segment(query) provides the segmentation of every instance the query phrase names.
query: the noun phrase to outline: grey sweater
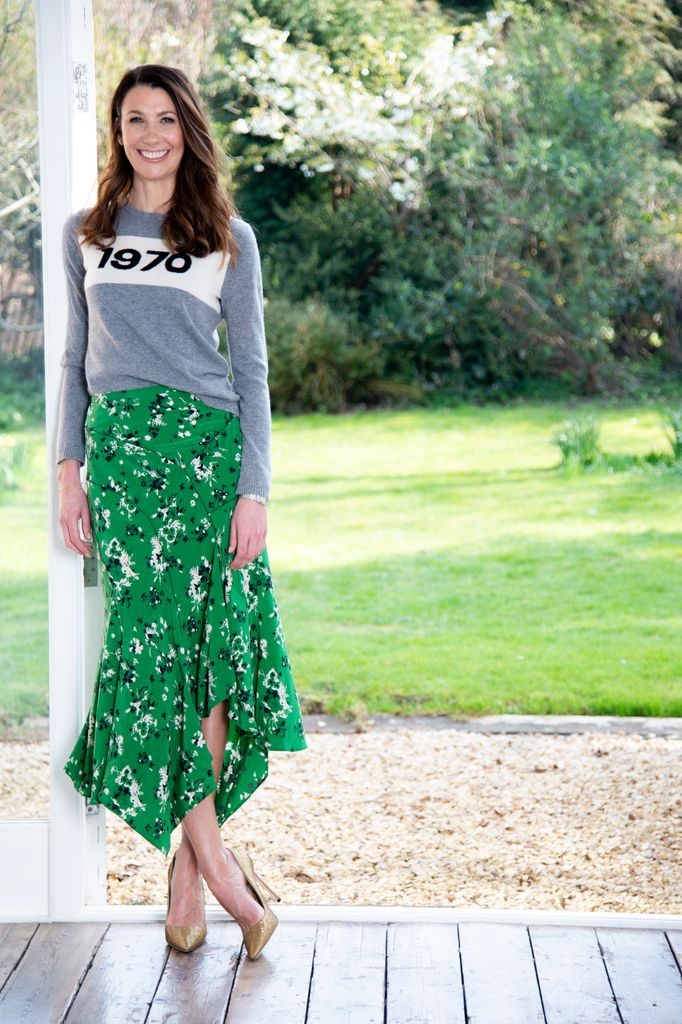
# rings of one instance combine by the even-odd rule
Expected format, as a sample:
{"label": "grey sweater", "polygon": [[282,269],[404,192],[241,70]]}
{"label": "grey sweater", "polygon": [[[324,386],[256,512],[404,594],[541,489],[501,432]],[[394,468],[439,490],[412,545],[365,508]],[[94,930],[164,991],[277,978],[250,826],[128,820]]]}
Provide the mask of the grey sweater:
{"label": "grey sweater", "polygon": [[[91,394],[158,384],[189,391],[212,407],[229,410],[239,415],[242,437],[242,454],[237,494],[253,493],[269,497],[271,474],[271,419],[260,256],[253,228],[241,218],[232,216],[230,224],[239,249],[235,268],[227,255],[221,269],[219,251],[204,257],[169,252],[159,233],[164,214],[141,211],[127,204],[118,213],[115,244],[106,248],[81,245],[77,229],[85,209],[68,216],[63,229],[63,250],[68,292],[68,320],[66,346],[60,362],[63,369],[58,418],[57,461],[73,458],[85,463],[84,425]],[[218,351],[217,327],[225,319],[232,381],[228,379],[228,364]]]}

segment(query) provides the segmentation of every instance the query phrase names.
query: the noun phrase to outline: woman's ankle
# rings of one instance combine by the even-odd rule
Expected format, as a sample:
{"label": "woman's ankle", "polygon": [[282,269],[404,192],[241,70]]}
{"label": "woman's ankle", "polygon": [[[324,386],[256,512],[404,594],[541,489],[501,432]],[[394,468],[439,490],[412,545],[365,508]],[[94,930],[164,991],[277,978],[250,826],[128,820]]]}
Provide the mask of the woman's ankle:
{"label": "woman's ankle", "polygon": [[227,852],[224,848],[203,864],[198,865],[198,869],[202,875],[209,889],[213,892],[215,888],[224,884],[226,875],[226,867],[229,865]]}
{"label": "woman's ankle", "polygon": [[181,864],[199,871],[199,865],[193,848],[189,842],[182,841],[176,852],[176,865]]}

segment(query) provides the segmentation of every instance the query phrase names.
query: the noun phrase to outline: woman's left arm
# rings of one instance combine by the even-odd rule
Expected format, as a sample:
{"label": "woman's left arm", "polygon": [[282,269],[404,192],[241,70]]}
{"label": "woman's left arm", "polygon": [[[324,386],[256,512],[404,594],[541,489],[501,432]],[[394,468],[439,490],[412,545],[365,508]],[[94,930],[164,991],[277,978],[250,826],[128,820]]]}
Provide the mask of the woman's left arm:
{"label": "woman's left arm", "polygon": [[227,328],[227,342],[235,390],[239,396],[239,415],[242,438],[240,473],[236,491],[239,496],[231,521],[229,550],[237,552],[229,568],[240,569],[259,554],[265,546],[267,531],[267,514],[264,506],[245,495],[254,494],[268,499],[271,479],[271,412],[268,382],[268,361],[264,322],[264,305],[260,256],[254,230],[245,220],[232,217],[231,224],[239,249],[235,266],[228,264],[221,293],[222,309]]}

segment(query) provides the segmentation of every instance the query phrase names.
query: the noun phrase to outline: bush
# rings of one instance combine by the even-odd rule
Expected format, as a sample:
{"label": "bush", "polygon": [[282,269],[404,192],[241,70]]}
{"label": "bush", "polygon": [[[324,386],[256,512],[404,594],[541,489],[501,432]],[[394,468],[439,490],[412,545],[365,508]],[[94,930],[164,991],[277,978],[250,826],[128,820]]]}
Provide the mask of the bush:
{"label": "bush", "polygon": [[7,444],[4,437],[0,434],[0,493],[6,490],[16,489],[18,485],[17,475],[26,467],[28,460],[28,446],[23,442],[17,441]]}
{"label": "bush", "polygon": [[380,343],[361,341],[350,317],[333,312],[317,297],[296,304],[280,296],[268,300],[266,311],[266,325],[269,355],[269,384],[273,409],[286,413],[313,411],[340,412],[355,404],[373,404],[386,397],[410,397],[410,388],[398,389],[383,378],[383,358]]}
{"label": "bush", "polygon": [[579,467],[583,468],[598,463],[602,457],[598,441],[599,427],[594,414],[587,414],[566,420],[554,437],[552,442],[559,448],[562,458],[562,465],[567,468]]}
{"label": "bush", "polygon": [[[639,386],[639,374],[656,355],[673,367],[680,365],[679,334],[675,320],[678,274],[675,259],[681,177],[678,165],[665,157],[663,104],[654,99],[667,80],[658,49],[639,46],[664,16],[663,0],[628,6],[630,18],[608,16],[623,5],[538,1],[501,4],[491,21],[478,20],[474,39],[461,29],[453,46],[430,47],[438,30],[431,24],[410,57],[382,51],[379,32],[364,59],[335,66],[334,79],[358,97],[348,108],[309,71],[325,64],[324,41],[332,50],[334,35],[316,32],[315,53],[289,40],[247,41],[223,51],[224,60],[246,68],[243,98],[218,109],[219,118],[239,123],[231,138],[240,160],[240,197],[267,232],[267,292],[298,304],[311,295],[361,328],[355,337],[383,346],[382,374],[401,385],[419,385],[423,393],[485,394],[498,400],[523,392],[530,382],[547,381],[571,393],[627,393]],[[330,378],[323,383],[323,405],[338,387]],[[341,21],[356,4],[342,5]],[[284,6],[267,5],[280,18]],[[502,7],[513,16],[500,23]]]}
{"label": "bush", "polygon": [[682,460],[682,408],[674,408],[668,407],[665,411],[665,418],[663,422],[664,427],[670,426],[672,433],[665,432],[671,444],[673,457],[674,460]]}

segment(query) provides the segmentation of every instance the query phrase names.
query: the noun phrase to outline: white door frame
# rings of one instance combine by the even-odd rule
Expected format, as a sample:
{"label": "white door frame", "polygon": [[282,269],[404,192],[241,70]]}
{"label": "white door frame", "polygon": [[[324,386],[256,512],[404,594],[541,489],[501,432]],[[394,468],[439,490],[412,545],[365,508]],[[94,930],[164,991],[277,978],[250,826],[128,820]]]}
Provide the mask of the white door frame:
{"label": "white door frame", "polygon": [[66,548],[59,528],[56,465],[57,410],[62,372],[60,362],[66,341],[67,297],[62,251],[62,228],[69,214],[95,201],[97,177],[97,150],[92,0],[35,0],[40,136],[42,238],[43,250],[48,499],[49,667],[50,790],[48,920],[75,920],[81,917],[86,903],[106,903],[104,808],[86,814],[85,803],[62,768],[82,726],[92,690],[102,624],[102,598],[98,587],[84,587],[84,558]]}
{"label": "white door frame", "polygon": [[48,489],[48,564],[50,800],[49,820],[0,820],[0,919],[7,921],[79,920],[88,905],[106,903],[104,808],[86,814],[85,803],[62,768],[81,728],[94,681],[103,616],[100,587],[84,585],[84,558],[66,548],[59,528],[56,471],[57,414],[67,322],[67,295],[62,253],[62,227],[69,213],[94,202],[97,174],[94,53],[91,0],[35,0],[37,77],[41,195],[42,252],[46,409],[46,466]]}
{"label": "white door frame", "polygon": [[[67,298],[61,246],[62,227],[69,213],[94,202],[97,176],[95,90],[92,0],[35,0],[40,150],[46,382],[46,454],[48,481],[49,688],[50,716],[50,816],[48,820],[0,821],[0,921],[163,920],[165,907],[108,907],[106,901],[104,808],[88,809],[62,768],[81,728],[94,683],[103,624],[101,587],[84,585],[85,560],[65,547],[58,524],[55,449],[61,369],[67,322]],[[622,927],[681,927],[682,915],[516,910],[481,910],[476,908],[333,905],[278,906],[278,914],[283,920],[428,921],[479,920],[553,924],[618,925]],[[223,909],[209,907],[208,919],[225,919]]]}

